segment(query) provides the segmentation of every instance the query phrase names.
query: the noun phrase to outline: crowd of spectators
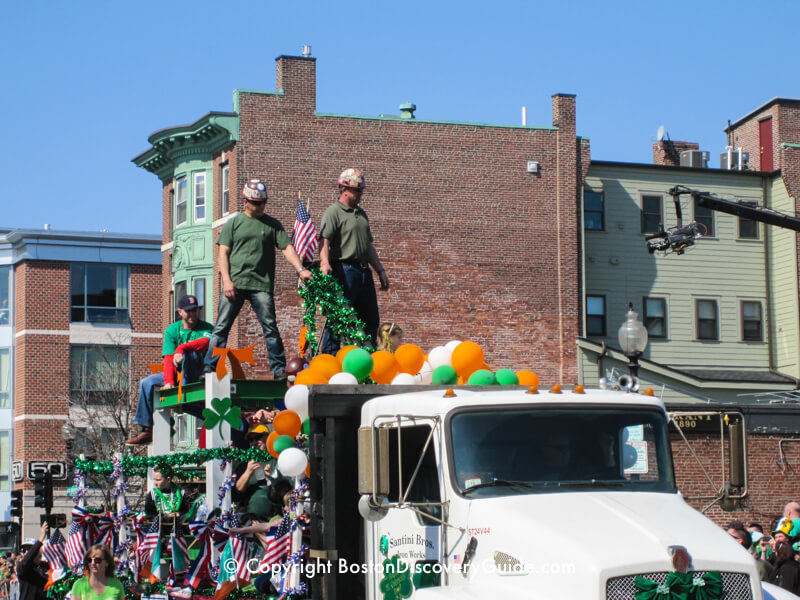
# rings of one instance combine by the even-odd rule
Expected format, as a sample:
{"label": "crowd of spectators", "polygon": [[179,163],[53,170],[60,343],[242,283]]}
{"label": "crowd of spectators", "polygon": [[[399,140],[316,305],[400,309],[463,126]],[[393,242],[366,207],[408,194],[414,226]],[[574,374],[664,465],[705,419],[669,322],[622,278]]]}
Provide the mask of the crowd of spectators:
{"label": "crowd of spectators", "polygon": [[800,502],[790,502],[785,506],[783,516],[776,520],[773,527],[766,534],[761,524],[753,521],[746,525],[741,521],[735,520],[728,524],[726,532],[751,553],[756,563],[762,580],[774,584],[800,596]]}
{"label": "crowd of spectators", "polygon": [[0,598],[12,598],[17,585],[16,567],[21,558],[21,555],[13,552],[4,552],[0,554]]}

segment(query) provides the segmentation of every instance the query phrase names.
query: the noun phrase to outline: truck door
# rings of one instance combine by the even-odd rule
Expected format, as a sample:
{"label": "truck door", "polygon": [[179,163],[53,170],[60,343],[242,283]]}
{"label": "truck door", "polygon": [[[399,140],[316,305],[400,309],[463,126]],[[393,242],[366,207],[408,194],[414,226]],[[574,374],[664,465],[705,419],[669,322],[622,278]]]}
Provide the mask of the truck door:
{"label": "truck door", "polygon": [[[411,598],[418,588],[440,585],[442,558],[442,510],[441,471],[439,455],[441,428],[417,420],[410,424],[404,419],[401,427],[393,426],[389,427],[389,471],[390,491],[388,497],[390,507],[384,519],[365,523],[367,529],[366,550],[367,567],[374,570],[367,578],[368,599],[380,600],[391,595],[390,589],[411,591]],[[387,565],[383,573],[378,570]]]}

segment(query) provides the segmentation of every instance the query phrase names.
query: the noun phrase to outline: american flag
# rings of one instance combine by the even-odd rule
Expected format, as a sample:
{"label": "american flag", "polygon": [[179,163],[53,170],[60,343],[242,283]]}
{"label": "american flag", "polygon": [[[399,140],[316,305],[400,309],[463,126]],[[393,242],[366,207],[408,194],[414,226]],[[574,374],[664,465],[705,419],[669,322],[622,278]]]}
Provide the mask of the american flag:
{"label": "american flag", "polygon": [[296,252],[300,258],[307,261],[311,261],[318,245],[317,234],[316,229],[306,208],[300,199],[298,199],[298,205],[294,225],[292,239],[292,244]]}
{"label": "american flag", "polygon": [[187,544],[185,539],[181,533],[174,530],[180,527],[176,525],[173,529],[171,537],[172,565],[176,573],[185,572],[190,562],[190,558]]}
{"label": "american flag", "polygon": [[73,570],[82,565],[83,560],[87,547],[85,537],[85,530],[81,519],[80,512],[76,516],[76,510],[83,511],[78,507],[73,508],[73,520],[67,538],[65,549],[65,554],[68,566]]}
{"label": "american flag", "polygon": [[157,547],[159,543],[160,531],[159,514],[154,519],[152,525],[138,544],[136,549],[139,566],[143,567],[149,558],[151,554]]}
{"label": "american flag", "polygon": [[265,573],[271,570],[272,566],[281,562],[287,555],[291,548],[291,522],[288,514],[285,514],[277,527],[272,528],[267,532],[268,540],[268,546],[266,551],[260,562],[258,570],[261,573]]}
{"label": "american flag", "polygon": [[[247,564],[250,557],[250,543],[248,537],[241,535],[232,535],[230,539],[233,557],[236,561],[236,577],[240,580],[250,581],[253,575],[248,568]],[[231,528],[238,528],[241,526],[238,518],[234,512],[231,518]]]}
{"label": "american flag", "polygon": [[66,542],[59,528],[49,538],[42,546],[41,551],[44,558],[50,565],[52,571],[64,565],[66,561],[65,548]]}

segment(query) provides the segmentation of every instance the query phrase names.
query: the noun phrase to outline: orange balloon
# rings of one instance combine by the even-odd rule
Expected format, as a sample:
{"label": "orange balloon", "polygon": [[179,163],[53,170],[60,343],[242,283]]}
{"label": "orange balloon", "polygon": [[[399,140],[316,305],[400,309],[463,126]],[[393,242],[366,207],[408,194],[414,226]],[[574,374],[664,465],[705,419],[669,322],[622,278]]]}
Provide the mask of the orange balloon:
{"label": "orange balloon", "polygon": [[399,366],[399,372],[415,375],[420,371],[425,360],[423,351],[420,347],[414,344],[404,344],[395,349],[394,356]]}
{"label": "orange balloon", "polygon": [[336,354],[336,358],[339,363],[341,369],[345,355],[349,352],[358,347],[354,345],[349,345],[341,348]]}
{"label": "orange balloon", "polygon": [[308,462],[305,469],[305,473],[307,477],[310,477],[310,462]]}
{"label": "orange balloon", "polygon": [[482,368],[485,359],[483,350],[477,343],[469,341],[464,341],[453,350],[451,361],[452,366],[460,376],[466,379],[474,372]]}
{"label": "orange balloon", "polygon": [[278,458],[278,453],[274,449],[274,445],[273,447],[274,442],[281,434],[276,431],[272,431],[268,436],[266,444],[268,452],[275,458]]}
{"label": "orange balloon", "polygon": [[523,370],[516,373],[519,381],[519,385],[532,386],[539,386],[539,379],[536,374],[529,370]]}
{"label": "orange balloon", "polygon": [[273,433],[277,433],[280,435],[287,435],[294,439],[300,432],[302,423],[298,414],[291,410],[283,410],[275,416],[272,423],[274,431]]}
{"label": "orange balloon", "polygon": [[399,371],[399,366],[393,354],[390,352],[383,350],[372,353],[373,367],[370,376],[376,383],[383,384],[390,384]]}
{"label": "orange balloon", "polygon": [[320,354],[312,359],[309,365],[309,369],[315,369],[317,373],[318,373],[325,378],[325,384],[334,375],[342,371],[341,366],[336,357],[330,354]]}
{"label": "orange balloon", "polygon": [[308,368],[297,374],[294,384],[298,385],[303,384],[303,385],[322,384],[327,383],[327,380],[324,375],[315,369]]}

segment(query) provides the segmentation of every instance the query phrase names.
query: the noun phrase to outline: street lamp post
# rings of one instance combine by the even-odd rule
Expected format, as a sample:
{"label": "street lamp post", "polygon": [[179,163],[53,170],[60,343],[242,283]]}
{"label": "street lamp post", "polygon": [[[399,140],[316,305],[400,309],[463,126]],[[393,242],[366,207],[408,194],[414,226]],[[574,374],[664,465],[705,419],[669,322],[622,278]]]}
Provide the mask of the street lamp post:
{"label": "street lamp post", "polygon": [[643,324],[638,318],[638,313],[633,310],[633,304],[629,302],[629,309],[626,315],[626,319],[620,327],[618,331],[618,338],[622,351],[629,360],[629,372],[632,377],[638,377],[639,359],[647,346],[648,336],[647,330]]}

